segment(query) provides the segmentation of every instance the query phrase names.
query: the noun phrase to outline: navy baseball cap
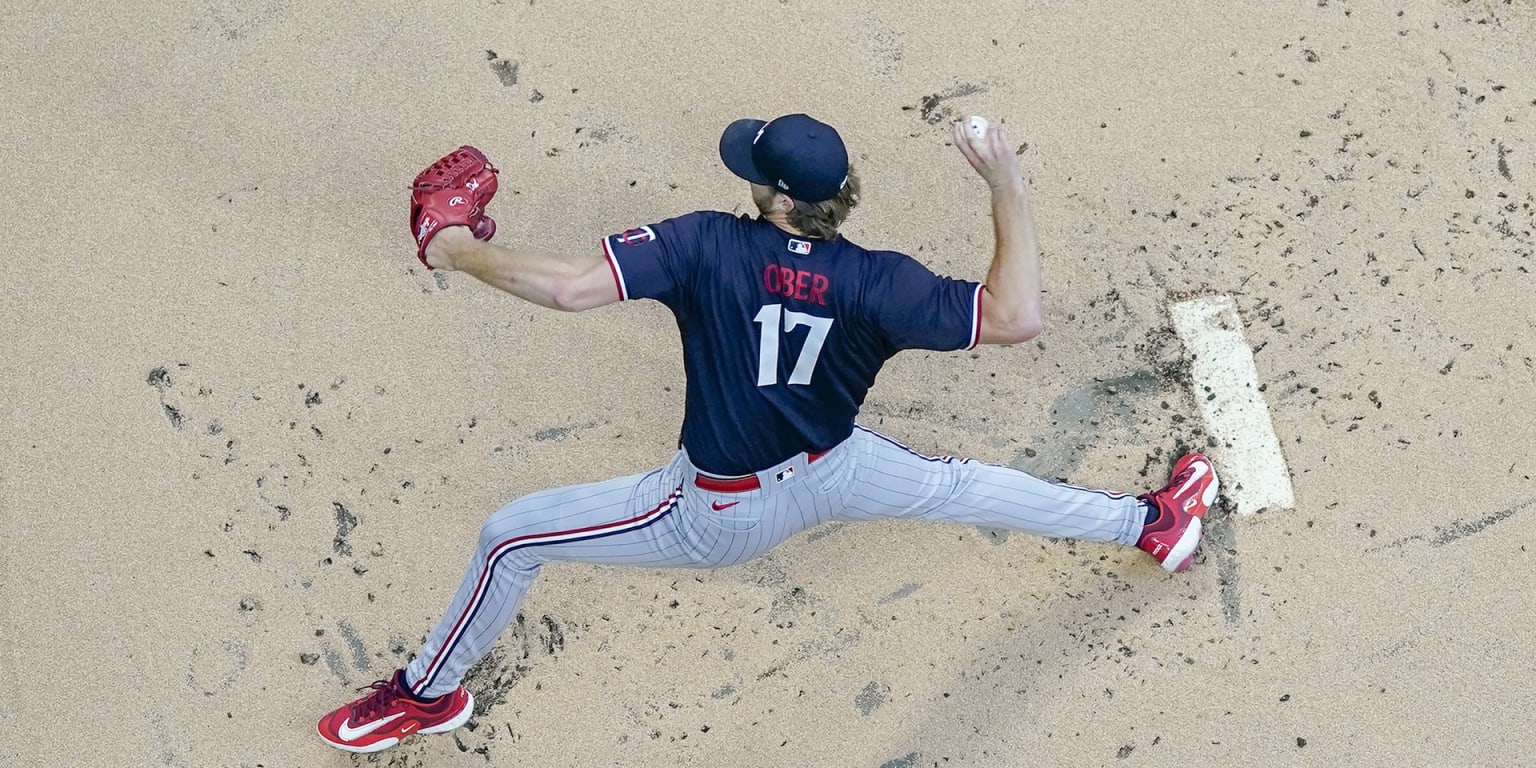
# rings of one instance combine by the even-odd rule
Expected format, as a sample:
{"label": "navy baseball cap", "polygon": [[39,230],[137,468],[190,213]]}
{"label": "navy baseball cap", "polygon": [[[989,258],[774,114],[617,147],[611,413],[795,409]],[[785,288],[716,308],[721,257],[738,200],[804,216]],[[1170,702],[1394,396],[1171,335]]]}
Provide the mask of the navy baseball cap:
{"label": "navy baseball cap", "polygon": [[720,140],[719,151],[724,164],[736,175],[753,183],[772,187],[794,199],[813,204],[835,198],[847,181],[849,162],[846,147],[835,129],[804,114],[791,114],[768,121],[749,119],[737,120],[726,128]]}

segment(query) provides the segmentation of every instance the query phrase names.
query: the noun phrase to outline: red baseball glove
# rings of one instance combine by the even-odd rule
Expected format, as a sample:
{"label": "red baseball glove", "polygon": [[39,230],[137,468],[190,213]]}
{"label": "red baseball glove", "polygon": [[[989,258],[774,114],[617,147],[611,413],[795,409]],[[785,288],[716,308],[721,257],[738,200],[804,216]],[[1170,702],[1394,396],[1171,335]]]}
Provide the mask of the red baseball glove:
{"label": "red baseball glove", "polygon": [[484,214],[485,207],[496,194],[498,171],[477,148],[465,145],[441,158],[417,175],[412,186],[410,213],[411,232],[418,245],[418,257],[426,266],[425,250],[432,238],[446,226],[468,226],[477,239],[489,241],[497,229],[494,220]]}

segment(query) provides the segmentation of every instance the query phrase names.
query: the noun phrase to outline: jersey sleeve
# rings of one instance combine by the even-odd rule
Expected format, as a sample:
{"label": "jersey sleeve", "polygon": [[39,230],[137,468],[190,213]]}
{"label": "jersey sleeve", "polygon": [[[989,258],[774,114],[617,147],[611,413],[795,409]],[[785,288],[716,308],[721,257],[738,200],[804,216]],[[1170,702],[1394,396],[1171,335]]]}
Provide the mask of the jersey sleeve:
{"label": "jersey sleeve", "polygon": [[890,254],[894,259],[881,270],[874,297],[877,307],[876,316],[882,330],[896,349],[926,349],[940,351],[969,349],[977,345],[980,336],[982,287],[980,283],[937,276],[916,260],[901,254]]}
{"label": "jersey sleeve", "polygon": [[602,248],[622,300],[649,298],[671,305],[688,291],[693,282],[699,259],[699,232],[703,222],[700,214],[694,213],[653,224],[636,227],[602,238]]}

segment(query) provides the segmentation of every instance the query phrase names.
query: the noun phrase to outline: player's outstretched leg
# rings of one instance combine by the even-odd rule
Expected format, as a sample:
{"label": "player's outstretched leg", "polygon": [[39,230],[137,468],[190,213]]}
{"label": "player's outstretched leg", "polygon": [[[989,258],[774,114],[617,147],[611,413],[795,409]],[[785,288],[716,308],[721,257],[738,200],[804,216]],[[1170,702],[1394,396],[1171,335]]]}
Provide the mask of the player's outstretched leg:
{"label": "player's outstretched leg", "polygon": [[412,733],[432,734],[451,731],[465,724],[473,712],[473,698],[461,685],[449,693],[428,701],[414,699],[405,686],[403,670],[397,670],[392,677],[372,684],[373,692],[332,712],[319,722],[318,730],[321,737],[335,748],[358,753],[368,753],[382,750],[393,746]]}
{"label": "player's outstretched leg", "polygon": [[1148,552],[1170,572],[1188,568],[1203,531],[1202,519],[1217,495],[1218,481],[1210,460],[1197,453],[1182,457],[1167,487],[1140,496],[1050,482],[1013,468],[963,458],[924,456],[879,433],[861,427],[849,438],[858,456],[854,488],[843,508],[834,515],[837,519],[854,520],[896,517],[941,520],[1018,531],[1040,536],[1135,545]]}
{"label": "player's outstretched leg", "polygon": [[317,729],[321,738],[339,750],[370,753],[392,747],[413,733],[445,733],[466,724],[472,713],[473,697],[458,683],[465,672],[488,650],[509,623],[543,563],[553,559],[667,565],[690,563],[687,542],[671,527],[679,495],[677,459],[665,469],[594,483],[542,491],[517,499],[491,515],[482,526],[479,543],[449,609],[408,669],[396,671],[389,679],[372,684],[373,692],[337,709],[320,720]]}
{"label": "player's outstretched leg", "polygon": [[1175,466],[1169,483],[1163,488],[1138,497],[1158,512],[1157,516],[1145,523],[1137,546],[1152,555],[1168,572],[1179,572],[1189,567],[1203,532],[1203,518],[1217,496],[1220,483],[1209,459],[1197,452],[1183,456]]}
{"label": "player's outstretched leg", "polygon": [[[478,544],[450,607],[407,668],[373,685],[373,692],[328,714],[317,726],[322,739],[335,747],[353,752],[385,750],[413,733],[443,733],[467,723],[474,702],[459,683],[471,667],[486,654],[515,615],[523,597],[545,562],[572,562],[649,567],[722,567],[754,558],[790,536],[827,518],[815,510],[830,511],[831,503],[817,502],[840,453],[832,452],[813,471],[805,455],[784,463],[783,479],[770,489],[748,494],[706,492],[696,481],[681,451],[667,466],[652,472],[583,485],[541,491],[516,500],[491,515],[482,526]],[[789,514],[793,499],[803,499],[797,514]]]}
{"label": "player's outstretched leg", "polygon": [[926,519],[1000,528],[1046,537],[1136,545],[1149,508],[1131,494],[1085,488],[1051,482],[1014,468],[961,458],[923,455],[882,434],[860,426],[849,439],[858,454],[854,489],[836,518],[847,520],[890,518]]}

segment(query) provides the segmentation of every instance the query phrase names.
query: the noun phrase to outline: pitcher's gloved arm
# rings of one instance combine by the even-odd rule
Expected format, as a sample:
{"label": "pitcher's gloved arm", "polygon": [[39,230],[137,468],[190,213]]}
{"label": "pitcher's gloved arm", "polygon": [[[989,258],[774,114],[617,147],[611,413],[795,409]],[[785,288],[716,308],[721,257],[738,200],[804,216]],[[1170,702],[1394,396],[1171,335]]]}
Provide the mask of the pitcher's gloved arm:
{"label": "pitcher's gloved arm", "polygon": [[580,311],[617,302],[620,298],[612,272],[605,258],[598,252],[583,256],[571,256],[530,248],[502,246],[476,239],[469,228],[461,226],[444,229],[426,248],[425,259],[429,266],[439,269],[464,272],[487,284],[538,305],[563,311]]}

